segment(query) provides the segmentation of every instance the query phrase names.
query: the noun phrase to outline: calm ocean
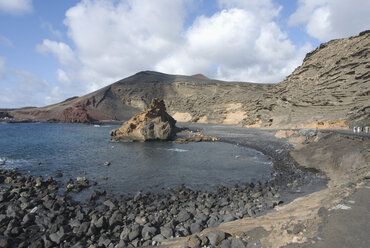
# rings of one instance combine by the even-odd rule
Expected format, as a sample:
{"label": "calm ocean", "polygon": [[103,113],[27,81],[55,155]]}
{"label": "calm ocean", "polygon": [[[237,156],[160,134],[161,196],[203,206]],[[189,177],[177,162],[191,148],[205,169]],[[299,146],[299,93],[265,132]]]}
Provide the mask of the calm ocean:
{"label": "calm ocean", "polygon": [[[270,158],[255,150],[222,142],[178,144],[170,142],[120,143],[110,141],[109,132],[119,126],[100,126],[73,124],[23,123],[21,124],[0,124],[0,161],[6,161],[6,165],[0,167],[9,169],[17,167],[20,172],[33,175],[53,176],[58,172],[65,174],[61,181],[79,176],[85,176],[92,182],[96,181],[99,188],[118,194],[125,193],[134,193],[139,190],[148,191],[158,191],[164,188],[175,187],[182,183],[193,189],[211,189],[220,184],[230,186],[239,183],[267,179],[273,166]],[[111,161],[111,166],[105,166],[104,161]]]}

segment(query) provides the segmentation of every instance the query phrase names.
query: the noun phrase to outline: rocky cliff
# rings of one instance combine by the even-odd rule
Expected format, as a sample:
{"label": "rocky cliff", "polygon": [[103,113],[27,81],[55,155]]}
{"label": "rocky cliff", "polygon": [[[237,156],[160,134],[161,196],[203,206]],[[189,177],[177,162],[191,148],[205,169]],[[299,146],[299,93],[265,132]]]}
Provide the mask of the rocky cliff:
{"label": "rocky cliff", "polygon": [[343,128],[353,125],[370,125],[370,66],[369,62],[370,40],[370,32],[366,31],[357,36],[344,39],[335,40],[322,44],[306,56],[302,65],[297,69],[281,83],[274,85],[222,81],[212,80],[202,75],[187,76],[171,75],[149,71],[140,72],[90,94],[76,98],[72,98],[57,104],[40,108],[29,108],[10,111],[9,114],[17,118],[29,118],[45,121],[82,122],[88,123],[99,120],[127,120],[135,114],[147,108],[152,98],[160,98],[165,100],[168,112],[179,122],[189,122],[227,124],[231,124],[249,127],[280,128],[304,127]]}
{"label": "rocky cliff", "polygon": [[313,51],[307,54],[302,65],[298,68],[282,82],[276,85],[270,93],[271,98],[266,99],[260,107],[250,112],[249,121],[260,118],[261,125],[265,125],[271,122],[272,126],[293,127],[345,127],[349,125],[370,125],[370,31],[363,32],[358,36],[345,39],[334,40],[322,44]]}

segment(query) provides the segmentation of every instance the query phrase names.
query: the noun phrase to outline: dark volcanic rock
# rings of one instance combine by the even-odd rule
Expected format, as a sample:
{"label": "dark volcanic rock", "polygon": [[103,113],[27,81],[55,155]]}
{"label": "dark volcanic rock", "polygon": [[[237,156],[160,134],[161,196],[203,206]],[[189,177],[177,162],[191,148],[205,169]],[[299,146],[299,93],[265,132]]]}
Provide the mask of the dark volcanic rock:
{"label": "dark volcanic rock", "polygon": [[160,230],[160,234],[167,239],[171,238],[172,236],[173,238],[173,229],[170,227],[162,227]]}
{"label": "dark volcanic rock", "polygon": [[[140,192],[135,195],[117,197],[95,190],[91,194],[85,204],[73,200],[68,191],[61,194],[62,184],[58,184],[53,178],[31,177],[25,177],[14,171],[0,170],[0,175],[4,182],[0,187],[0,232],[5,238],[0,241],[4,243],[9,242],[19,247],[46,247],[88,247],[92,244],[102,247],[137,247],[157,245],[166,239],[186,236],[197,233],[208,227],[215,227],[224,221],[228,221],[248,215],[247,207],[260,214],[269,207],[267,203],[272,198],[277,199],[278,189],[274,181],[236,186],[229,188],[223,186],[217,188],[217,192],[205,192],[191,190],[182,185],[162,194]],[[229,247],[233,245],[233,241],[223,241],[228,235],[222,232],[213,231],[202,236],[198,236],[189,241],[194,247],[210,245],[216,246]],[[82,176],[76,179],[67,181],[67,185],[71,184],[71,191],[89,186],[89,181]],[[258,191],[263,193],[256,199],[250,196]],[[239,244],[234,244],[235,247],[243,247]]]}
{"label": "dark volcanic rock", "polygon": [[0,236],[0,247],[4,248],[8,248],[13,247],[11,246],[12,242],[10,238],[5,236]]}
{"label": "dark volcanic rock", "polygon": [[91,123],[96,120],[89,115],[87,110],[87,106],[84,104],[79,102],[65,109],[64,109],[62,113],[57,117],[57,119],[64,122],[81,123]]}
{"label": "dark volcanic rock", "polygon": [[211,231],[205,234],[209,241],[211,245],[216,246],[220,244],[222,240],[224,240],[226,238],[226,234],[224,232],[217,230],[213,231]]}
{"label": "dark volcanic rock", "polygon": [[190,230],[192,234],[197,233],[203,230],[203,229],[201,224],[197,222],[198,223],[192,223],[190,226]]}
{"label": "dark volcanic rock", "polygon": [[0,111],[0,119],[14,118],[7,112],[7,111]]}

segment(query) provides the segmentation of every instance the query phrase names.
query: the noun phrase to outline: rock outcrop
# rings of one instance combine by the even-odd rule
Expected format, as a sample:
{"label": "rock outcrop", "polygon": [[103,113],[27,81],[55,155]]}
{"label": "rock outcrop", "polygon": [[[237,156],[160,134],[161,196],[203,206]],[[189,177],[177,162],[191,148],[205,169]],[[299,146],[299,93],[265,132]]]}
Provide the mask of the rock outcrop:
{"label": "rock outcrop", "polygon": [[306,55],[302,65],[298,68],[282,82],[278,84],[268,93],[269,97],[253,106],[248,112],[248,117],[243,120],[243,125],[253,124],[258,120],[260,127],[307,128],[347,128],[354,125],[365,126],[370,124],[370,31],[360,33],[360,35],[344,39],[333,40],[322,44],[314,50]]}
{"label": "rock outcrop", "polygon": [[12,117],[8,112],[4,111],[0,111],[0,119],[8,118],[12,118]]}
{"label": "rock outcrop", "polygon": [[143,112],[136,115],[126,122],[119,128],[111,132],[111,139],[117,141],[139,141],[162,140],[167,140],[172,139],[175,135],[177,129],[175,125],[177,121],[171,117],[166,111],[166,109],[164,101],[156,98],[154,98],[151,103],[150,107]]}
{"label": "rock outcrop", "polygon": [[150,71],[143,71],[82,97],[72,98],[57,104],[40,108],[27,108],[9,111],[14,118],[46,121],[51,119],[66,122],[88,122],[104,120],[127,120],[133,115],[146,109],[153,98],[165,99],[168,113],[178,121],[189,122],[237,125],[247,127],[276,128],[347,128],[351,126],[365,126],[370,124],[370,76],[369,72],[370,32],[362,32],[358,36],[330,41],[322,44],[312,52],[308,53],[302,64],[289,76],[283,82],[274,85],[212,80],[200,75],[189,76],[173,75]]}
{"label": "rock outcrop", "polygon": [[211,136],[204,135],[202,132],[198,131],[192,131],[186,128],[182,128],[181,132],[178,133],[175,142],[178,143],[182,144],[192,142],[214,142],[219,140],[219,138]]}

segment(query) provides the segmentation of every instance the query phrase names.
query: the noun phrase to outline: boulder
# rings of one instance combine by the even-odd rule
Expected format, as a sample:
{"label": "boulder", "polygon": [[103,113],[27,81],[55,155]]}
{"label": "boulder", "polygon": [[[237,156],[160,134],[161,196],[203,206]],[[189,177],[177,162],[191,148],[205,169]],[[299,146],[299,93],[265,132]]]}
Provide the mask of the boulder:
{"label": "boulder", "polygon": [[223,240],[226,238],[226,234],[224,232],[217,230],[213,230],[215,231],[211,231],[205,234],[209,241],[211,245],[216,246],[218,246],[221,242]]}
{"label": "boulder", "polygon": [[119,128],[115,130],[111,131],[110,135],[112,140],[119,141],[139,141],[162,140],[168,140],[172,139],[175,135],[177,129],[175,125],[177,121],[167,113],[164,101],[156,98],[154,98],[151,103],[150,107],[143,112],[136,115],[126,122]]}

